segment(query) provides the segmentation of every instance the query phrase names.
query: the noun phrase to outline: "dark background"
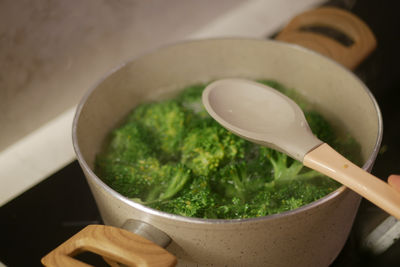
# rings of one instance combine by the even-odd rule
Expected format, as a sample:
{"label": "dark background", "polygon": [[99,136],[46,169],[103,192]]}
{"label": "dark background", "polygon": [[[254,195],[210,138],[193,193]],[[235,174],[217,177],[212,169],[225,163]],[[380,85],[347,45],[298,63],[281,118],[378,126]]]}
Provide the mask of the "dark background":
{"label": "dark background", "polygon": [[[40,266],[40,258],[88,224],[101,223],[101,219],[82,172],[77,162],[75,161],[28,191],[0,208],[0,261],[9,266]],[[375,97],[381,109],[384,122],[384,132],[381,151],[377,159],[372,174],[385,179],[392,173],[400,173],[400,168],[398,152],[400,148],[400,139],[398,139],[398,126],[400,115],[399,101],[400,79],[400,69],[398,65],[400,61],[400,22],[399,4],[394,1],[359,0],[353,5],[348,5],[341,3],[347,1],[333,1],[329,4],[347,8],[364,20],[376,35],[378,46],[376,50],[355,72],[364,81]],[[344,248],[332,266],[400,266],[400,243],[397,242],[383,254],[375,256],[367,251],[363,251],[360,246],[360,239],[367,219],[382,212],[367,201],[363,200],[353,228],[349,238]],[[88,254],[87,261],[101,266],[101,260]]]}

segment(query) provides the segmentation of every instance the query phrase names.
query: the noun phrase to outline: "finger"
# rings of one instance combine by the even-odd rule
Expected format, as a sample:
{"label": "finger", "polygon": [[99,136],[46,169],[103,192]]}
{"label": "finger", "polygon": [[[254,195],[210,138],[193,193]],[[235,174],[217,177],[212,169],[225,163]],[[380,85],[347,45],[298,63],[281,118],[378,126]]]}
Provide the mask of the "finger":
{"label": "finger", "polygon": [[400,175],[390,175],[388,179],[388,183],[392,186],[397,190],[400,191]]}

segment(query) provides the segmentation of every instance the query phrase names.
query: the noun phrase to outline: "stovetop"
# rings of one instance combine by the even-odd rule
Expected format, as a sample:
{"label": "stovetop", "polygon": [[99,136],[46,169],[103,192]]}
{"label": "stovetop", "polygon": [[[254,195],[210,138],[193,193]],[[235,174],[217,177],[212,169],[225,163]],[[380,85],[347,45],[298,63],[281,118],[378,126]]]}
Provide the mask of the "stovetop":
{"label": "stovetop", "polygon": [[[40,258],[84,227],[89,224],[102,223],[101,218],[83,174],[77,162],[75,161],[0,208],[0,261],[9,266],[40,266]],[[378,48],[355,72],[363,80],[376,98],[382,112],[384,123],[384,131],[382,147],[372,171],[373,174],[384,179],[391,173],[400,173],[399,155],[400,145],[398,126],[400,115],[400,109],[398,105],[400,98],[400,73],[398,65],[400,61],[399,49],[400,45],[398,8],[393,5],[395,1],[359,1],[352,7],[351,11],[361,17],[371,28],[378,40]],[[396,242],[386,251],[380,255],[375,255],[362,249],[361,245],[362,239],[371,227],[385,217],[384,213],[367,201],[363,200],[354,225],[348,240],[340,254],[331,266],[400,266],[400,242]],[[91,255],[87,255],[86,260],[97,266],[106,266],[102,260]]]}

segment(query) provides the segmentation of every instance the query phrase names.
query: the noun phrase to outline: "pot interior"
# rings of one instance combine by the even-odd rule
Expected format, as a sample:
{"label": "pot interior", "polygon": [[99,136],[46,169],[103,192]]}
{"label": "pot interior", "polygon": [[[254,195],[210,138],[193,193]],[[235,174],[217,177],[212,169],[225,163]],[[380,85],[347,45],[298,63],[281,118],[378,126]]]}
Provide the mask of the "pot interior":
{"label": "pot interior", "polygon": [[364,167],[369,168],[376,156],[382,133],[382,125],[379,109],[374,99],[366,87],[349,71],[331,60],[299,47],[275,41],[240,39],[221,39],[186,42],[166,47],[140,57],[126,64],[109,75],[92,89],[81,102],[74,123],[73,138],[79,161],[93,170],[95,156],[100,151],[109,131],[122,122],[124,117],[140,102],[169,97],[187,85],[208,82],[221,78],[273,79],[290,88],[294,88],[310,102],[316,110],[322,113],[341,134],[350,134],[361,144]]}

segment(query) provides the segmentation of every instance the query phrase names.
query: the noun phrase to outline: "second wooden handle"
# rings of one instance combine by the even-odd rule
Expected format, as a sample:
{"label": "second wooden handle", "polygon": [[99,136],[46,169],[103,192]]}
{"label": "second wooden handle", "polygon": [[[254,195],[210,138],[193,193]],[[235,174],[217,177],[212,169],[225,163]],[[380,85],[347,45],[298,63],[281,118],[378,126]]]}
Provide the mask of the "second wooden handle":
{"label": "second wooden handle", "polygon": [[[305,12],[292,19],[289,23],[279,34],[275,39],[291,43],[295,43],[313,50],[332,58],[346,67],[350,69],[355,69],[376,47],[376,40],[371,30],[363,21],[353,14],[342,9],[331,7],[324,7]],[[345,34],[355,42],[351,46],[347,47],[332,39],[317,33],[305,31],[301,31],[301,28],[308,26],[320,26],[335,29]]]}

